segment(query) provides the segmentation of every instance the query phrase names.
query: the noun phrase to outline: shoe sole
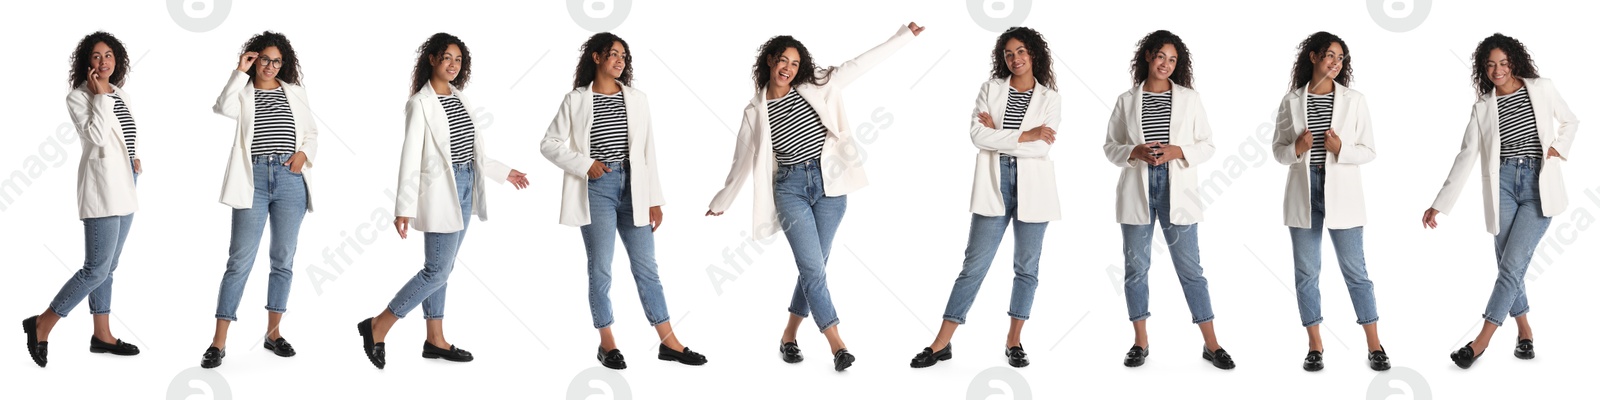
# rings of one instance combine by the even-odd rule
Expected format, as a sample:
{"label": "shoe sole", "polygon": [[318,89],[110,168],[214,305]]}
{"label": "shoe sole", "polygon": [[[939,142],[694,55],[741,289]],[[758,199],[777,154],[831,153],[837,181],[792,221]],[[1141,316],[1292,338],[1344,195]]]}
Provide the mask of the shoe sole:
{"label": "shoe sole", "polygon": [[424,352],[422,355],[423,358],[428,359],[440,359],[453,362],[469,362],[474,359],[465,359],[448,357],[436,354]]}
{"label": "shoe sole", "polygon": [[119,356],[131,356],[139,354],[138,352],[127,353],[125,352],[118,352],[113,350],[101,348],[92,348],[90,349],[91,353],[100,354],[111,354]]}
{"label": "shoe sole", "polygon": [[693,361],[680,358],[675,356],[660,354],[658,354],[658,360],[666,361],[670,361],[680,363],[685,365],[696,366],[702,365],[706,363],[705,361]]}

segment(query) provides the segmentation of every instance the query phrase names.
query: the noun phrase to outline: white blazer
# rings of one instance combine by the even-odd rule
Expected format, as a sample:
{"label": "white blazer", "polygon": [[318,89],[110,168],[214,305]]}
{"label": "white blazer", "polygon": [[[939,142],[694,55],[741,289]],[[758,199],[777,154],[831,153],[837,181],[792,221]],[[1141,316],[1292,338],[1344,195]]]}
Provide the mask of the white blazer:
{"label": "white blazer", "polygon": [[[1215,152],[1210,125],[1198,92],[1190,88],[1173,84],[1172,89],[1172,110],[1169,128],[1169,144],[1182,147],[1185,158],[1167,162],[1170,193],[1169,215],[1173,225],[1188,225],[1203,221],[1196,166],[1209,160]],[[1122,224],[1144,225],[1152,223],[1146,179],[1148,164],[1130,159],[1131,151],[1145,143],[1140,120],[1142,116],[1141,82],[1118,97],[1113,113],[1108,124],[1107,135],[1103,149],[1109,161],[1121,169],[1117,189],[1116,220]]]}
{"label": "white blazer", "polygon": [[[249,76],[244,72],[235,70],[219,96],[212,110],[217,114],[237,120],[236,139],[232,147],[225,172],[220,202],[235,209],[248,209],[253,207],[255,186],[253,182],[253,163],[251,159],[251,147],[254,135],[255,89]],[[301,172],[306,185],[307,211],[313,211],[312,169],[318,148],[316,121],[309,108],[307,97],[303,87],[279,80],[294,118],[296,134],[296,151],[306,153],[306,160]]]}
{"label": "white blazer", "polygon": [[[825,82],[817,85],[802,84],[795,87],[799,95],[815,110],[827,131],[821,157],[825,196],[843,196],[867,185],[863,154],[851,134],[843,103],[843,89],[915,37],[908,28],[903,26],[888,41],[832,69]],[[773,150],[764,88],[756,90],[755,96],[745,108],[731,167],[723,189],[716,194],[709,207],[712,212],[722,212],[729,208],[749,176],[755,176],[753,215],[753,230],[755,237],[765,239],[780,229],[773,196],[773,180],[777,167]]]}
{"label": "white blazer", "polygon": [[[1328,151],[1324,165],[1325,227],[1329,229],[1347,229],[1366,225],[1363,187],[1360,166],[1375,159],[1376,155],[1370,117],[1364,95],[1335,82],[1331,129],[1343,140],[1339,155]],[[1283,206],[1285,226],[1306,229],[1311,228],[1310,161],[1306,154],[1295,154],[1295,142],[1307,128],[1307,88],[1297,88],[1284,96],[1278,109],[1273,150],[1276,161],[1289,166]]]}
{"label": "white blazer", "polygon": [[[454,172],[451,164],[450,127],[448,117],[431,86],[425,86],[410,97],[406,106],[406,125],[396,192],[395,216],[412,218],[411,227],[421,232],[448,233],[460,231],[464,226]],[[500,184],[508,178],[511,168],[488,157],[485,151],[484,134],[471,115],[472,104],[459,90],[452,86],[451,91],[462,101],[474,126],[474,171],[472,215],[477,215],[482,222],[488,219],[487,194],[483,184],[485,176]]]}
{"label": "white blazer", "polygon": [[[1481,161],[1483,200],[1487,231],[1491,234],[1499,234],[1499,169],[1501,140],[1500,136],[1497,97],[1492,91],[1481,96],[1476,103],[1459,152],[1444,184],[1431,207],[1447,215],[1467,182],[1475,161]],[[1542,148],[1554,148],[1562,157],[1543,160],[1539,180],[1542,215],[1549,217],[1557,215],[1566,209],[1568,203],[1561,168],[1567,158],[1579,124],[1577,117],[1568,107],[1550,79],[1523,79],[1534,110],[1539,139]]]}
{"label": "white blazer", "polygon": [[[561,208],[559,220],[562,225],[581,226],[590,224],[588,186],[588,170],[596,160],[589,157],[591,128],[593,123],[593,94],[591,86],[572,90],[566,95],[558,112],[552,121],[540,145],[540,151],[548,160],[564,172]],[[625,104],[628,129],[629,174],[632,193],[633,226],[650,225],[648,208],[664,204],[656,163],[655,150],[648,98],[643,92],[620,83]]]}
{"label": "white blazer", "polygon": [[973,145],[978,149],[975,166],[971,199],[971,213],[987,216],[1006,216],[1006,208],[1000,186],[1000,153],[1004,152],[1017,158],[1017,219],[1023,222],[1042,222],[1059,220],[1061,216],[1053,160],[1048,156],[1052,146],[1043,141],[1017,142],[1023,132],[1041,126],[1060,128],[1061,110],[1059,93],[1044,85],[1035,84],[1030,102],[1019,129],[991,129],[979,122],[978,115],[986,111],[997,122],[1003,121],[1009,98],[1009,81],[1003,78],[991,80],[983,84],[978,95],[970,124],[970,134]]}
{"label": "white blazer", "polygon": [[[86,83],[69,92],[66,99],[70,118],[79,137],[82,148],[77,179],[77,197],[80,219],[96,218],[127,215],[135,212],[138,208],[134,179],[120,122],[114,111],[115,100],[106,95],[94,95],[90,93]],[[112,91],[118,95],[131,110],[132,103],[128,95],[118,87],[111,85]],[[137,136],[134,145],[137,149]]]}

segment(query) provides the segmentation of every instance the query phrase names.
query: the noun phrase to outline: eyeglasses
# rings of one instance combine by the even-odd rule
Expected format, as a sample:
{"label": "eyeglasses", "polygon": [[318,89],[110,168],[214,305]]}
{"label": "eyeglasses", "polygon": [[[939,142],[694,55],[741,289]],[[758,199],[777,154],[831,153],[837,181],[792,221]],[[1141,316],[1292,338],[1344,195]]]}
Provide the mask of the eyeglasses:
{"label": "eyeglasses", "polygon": [[268,67],[281,68],[284,63],[284,58],[273,59],[264,57],[260,57],[257,62],[260,66],[264,67]]}

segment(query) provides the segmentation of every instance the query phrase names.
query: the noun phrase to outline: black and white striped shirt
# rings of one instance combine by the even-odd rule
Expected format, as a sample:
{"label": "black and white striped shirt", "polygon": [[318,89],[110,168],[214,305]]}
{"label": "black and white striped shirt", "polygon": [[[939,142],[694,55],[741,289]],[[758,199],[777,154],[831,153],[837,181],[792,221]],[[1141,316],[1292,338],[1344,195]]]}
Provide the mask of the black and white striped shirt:
{"label": "black and white striped shirt", "polygon": [[615,162],[628,160],[628,138],[627,111],[622,91],[612,95],[605,95],[598,93],[593,93],[592,124],[590,134],[589,158],[603,162]]}
{"label": "black and white striped shirt", "polygon": [[256,90],[254,94],[254,133],[251,143],[250,152],[251,156],[278,154],[290,154],[296,151],[296,133],[295,118],[289,105],[284,88],[280,87],[272,90]]}
{"label": "black and white striped shirt", "polygon": [[[1032,93],[1031,89],[1023,92],[1019,92],[1014,88],[1008,86],[1008,98],[1006,107],[1001,126],[1001,130],[1014,130],[1021,129],[1021,124],[1030,104]],[[1002,155],[1010,155],[1004,152],[1001,152]]]}
{"label": "black and white striped shirt", "polygon": [[438,99],[446,112],[450,128],[451,164],[457,164],[474,161],[474,148],[475,126],[460,98],[454,95],[441,95]]}
{"label": "black and white striped shirt", "polygon": [[1309,151],[1310,155],[1310,166],[1320,166],[1325,164],[1327,152],[1325,145],[1326,131],[1330,129],[1333,110],[1333,94],[1320,95],[1307,93],[1307,127],[1313,137],[1313,143]]}
{"label": "black and white striped shirt", "polygon": [[780,165],[790,165],[820,158],[826,134],[826,130],[815,110],[801,97],[795,89],[791,88],[787,95],[780,99],[767,101],[770,128],[772,132],[772,146],[776,157]]}
{"label": "black and white striped shirt", "polygon": [[1526,86],[1512,94],[1496,98],[1499,116],[1498,120],[1501,143],[1501,158],[1529,156],[1534,157],[1543,157],[1544,153],[1537,133],[1536,118]]}
{"label": "black and white striped shirt", "polygon": [[1169,133],[1172,110],[1172,94],[1170,90],[1162,93],[1141,92],[1141,126],[1145,142],[1158,142],[1164,144],[1169,143]]}
{"label": "black and white striped shirt", "polygon": [[137,159],[135,150],[137,132],[135,122],[127,106],[120,96],[114,93],[107,93],[114,101],[114,112],[119,122],[128,156],[130,160]]}

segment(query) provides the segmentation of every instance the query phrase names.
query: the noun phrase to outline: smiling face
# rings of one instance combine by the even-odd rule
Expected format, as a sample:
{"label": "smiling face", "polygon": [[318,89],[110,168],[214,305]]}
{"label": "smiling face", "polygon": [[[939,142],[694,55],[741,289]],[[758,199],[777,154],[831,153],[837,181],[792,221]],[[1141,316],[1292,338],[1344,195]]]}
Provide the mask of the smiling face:
{"label": "smiling face", "polygon": [[1156,52],[1148,56],[1149,66],[1149,79],[1164,81],[1169,79],[1177,67],[1179,61],[1176,49],[1172,44],[1165,44]]}
{"label": "smiling face", "polygon": [[449,82],[454,80],[460,72],[461,65],[464,61],[460,48],[456,44],[451,44],[439,55],[430,56],[430,62],[433,67],[433,72],[432,77],[435,79]]}
{"label": "smiling face", "polygon": [[1341,44],[1335,42],[1330,44],[1328,49],[1323,52],[1319,55],[1315,54],[1311,55],[1312,60],[1314,64],[1314,73],[1318,80],[1327,79],[1335,79],[1342,70],[1346,56],[1345,52]]}
{"label": "smiling face", "polygon": [[1505,52],[1497,48],[1490,51],[1487,61],[1486,73],[1493,84],[1498,87],[1504,87],[1514,78],[1511,62]]}
{"label": "smiling face", "polygon": [[769,65],[772,71],[769,84],[778,87],[788,87],[801,66],[801,58],[797,49],[791,47],[786,49],[775,58],[769,60]]}
{"label": "smiling face", "polygon": [[275,79],[282,67],[284,62],[283,55],[277,46],[269,46],[258,52],[255,75],[257,79],[266,80],[270,80]]}
{"label": "smiling face", "polygon": [[1027,49],[1024,43],[1018,39],[1012,38],[1006,43],[1004,49],[1004,54],[1006,65],[1010,72],[1015,76],[1032,76],[1032,70],[1033,60],[1032,55]]}
{"label": "smiling face", "polygon": [[90,58],[90,65],[99,76],[101,81],[108,81],[115,72],[116,68],[116,56],[113,52],[110,46],[103,42],[94,45]]}
{"label": "smiling face", "polygon": [[603,53],[598,53],[590,54],[596,64],[597,72],[596,76],[612,80],[619,80],[627,69],[628,55],[626,48],[621,42],[613,42],[609,49]]}

